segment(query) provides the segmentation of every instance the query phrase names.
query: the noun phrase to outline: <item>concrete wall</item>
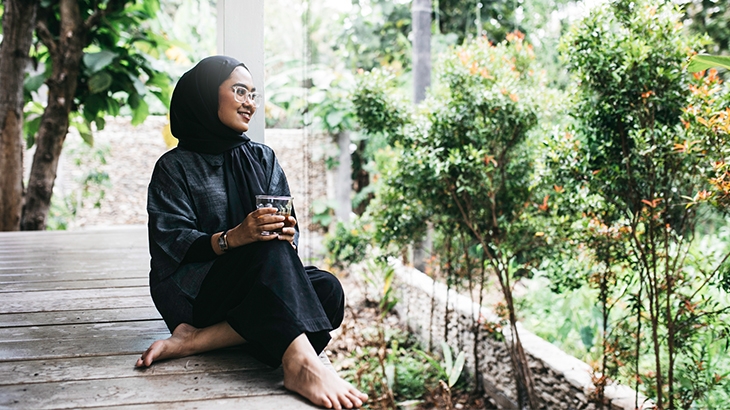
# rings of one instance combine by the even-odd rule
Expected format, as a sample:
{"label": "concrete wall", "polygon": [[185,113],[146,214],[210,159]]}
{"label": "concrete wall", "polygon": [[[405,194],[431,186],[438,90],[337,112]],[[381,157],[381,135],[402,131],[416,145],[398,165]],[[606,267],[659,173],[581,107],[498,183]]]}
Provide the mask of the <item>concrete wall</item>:
{"label": "concrete wall", "polygon": [[[452,290],[448,292],[444,284],[434,282],[422,272],[393,261],[396,269],[395,287],[399,301],[395,308],[401,319],[425,346],[439,346],[444,340],[453,348],[467,352],[465,370],[474,375],[474,361],[475,337],[473,318],[477,318],[476,349],[479,362],[479,373],[488,396],[503,409],[516,409],[516,396],[508,348],[504,342],[497,339],[494,333],[486,329],[495,327],[484,325],[499,323],[498,317],[488,309],[478,307],[471,299]],[[536,392],[542,401],[544,409],[562,409],[591,410],[602,408],[589,400],[595,389],[591,377],[593,373],[589,365],[567,354],[552,344],[529,332],[518,324],[518,331],[535,380]],[[605,396],[609,403],[605,408],[616,410],[635,410],[635,390],[625,386],[615,384],[606,387]],[[648,409],[654,407],[640,395],[638,409]],[[500,330],[505,340],[510,340],[509,328]],[[444,314],[448,305],[449,315]]]}

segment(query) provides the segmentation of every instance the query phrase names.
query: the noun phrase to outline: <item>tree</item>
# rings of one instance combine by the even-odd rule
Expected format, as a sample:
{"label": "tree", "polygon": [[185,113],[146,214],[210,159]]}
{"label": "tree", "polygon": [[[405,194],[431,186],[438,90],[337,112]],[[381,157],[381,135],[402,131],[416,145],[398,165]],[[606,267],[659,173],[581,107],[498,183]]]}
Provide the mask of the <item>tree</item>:
{"label": "tree", "polygon": [[730,9],[727,2],[712,0],[689,0],[684,7],[685,15],[692,23],[689,27],[693,32],[703,34],[705,33],[711,37],[714,43],[712,52],[726,54],[730,48]]}
{"label": "tree", "polygon": [[516,4],[512,1],[499,0],[493,1],[452,0],[438,0],[434,8],[437,15],[438,28],[441,33],[456,33],[458,37],[458,43],[469,37],[479,37],[486,35],[492,42],[500,42],[511,32],[518,28],[513,16]]}
{"label": "tree", "polygon": [[362,126],[368,134],[385,132],[395,153],[395,160],[383,167],[376,197],[368,208],[373,220],[376,240],[382,248],[393,242],[404,247],[423,237],[427,223],[431,223],[441,239],[439,255],[444,259],[449,285],[454,279],[451,272],[460,254],[471,291],[475,282],[483,286],[485,271],[495,274],[504,299],[503,315],[510,330],[507,346],[511,358],[519,408],[540,408],[531,371],[518,335],[516,308],[512,295],[514,282],[537,264],[536,249],[544,245],[544,240],[531,222],[531,214],[547,209],[548,205],[533,202],[536,184],[534,177],[533,154],[527,134],[537,124],[539,105],[535,98],[538,79],[530,67],[534,56],[520,33],[511,33],[504,42],[494,46],[483,38],[468,42],[445,56],[437,69],[438,79],[427,98],[414,113],[389,96],[388,79],[373,73],[366,75],[355,93],[354,101]]}
{"label": "tree", "polygon": [[[133,113],[133,124],[139,124],[148,115],[148,106],[143,97],[149,92],[159,98],[166,106],[169,102],[170,77],[153,68],[154,55],[170,43],[143,23],[154,16],[159,8],[158,0],[110,0],[105,2],[62,0],[58,2],[41,3],[38,9],[35,31],[38,41],[31,56],[36,64],[45,70],[40,74],[28,77],[25,82],[26,100],[44,83],[48,86],[48,99],[42,109],[42,114],[25,124],[30,145],[37,145],[25,195],[20,228],[24,230],[43,230],[50,203],[59,159],[65,138],[72,120],[86,141],[92,143],[92,122],[98,130],[104,127],[104,115],[118,115],[122,106],[128,105]],[[29,16],[6,13],[4,19],[10,28],[20,24],[16,19],[25,20]],[[3,94],[19,93],[18,88],[10,89],[4,83]],[[2,44],[10,46],[11,38],[5,37]],[[14,197],[15,204],[22,203],[23,198]],[[22,164],[15,164],[13,170],[21,169]],[[13,178],[21,172],[13,172]]]}
{"label": "tree", "polygon": [[[718,148],[718,135],[697,125],[728,107],[727,95],[720,89],[717,76],[689,76],[686,71],[687,59],[704,45],[700,38],[687,36],[679,20],[681,14],[671,1],[617,1],[598,7],[565,37],[561,47],[570,68],[580,80],[573,114],[577,122],[572,132],[557,136],[552,143],[560,147],[548,161],[559,176],[555,181],[575,209],[575,230],[582,234],[581,246],[592,250],[598,273],[587,278],[600,284],[602,306],[616,305],[616,298],[629,305],[629,312],[611,322],[604,346],[604,372],[612,367],[612,376],[620,372],[654,399],[658,409],[690,408],[692,402],[720,384],[721,378],[706,384],[697,377],[688,377],[701,366],[704,345],[696,342],[704,330],[721,329],[728,309],[707,297],[708,287],[719,288],[729,254],[701,258],[692,251],[698,227],[712,215],[701,199],[708,196],[714,165],[724,159],[725,152]],[[610,315],[604,309],[604,321]]]}
{"label": "tree", "polygon": [[5,6],[2,20],[3,32],[3,40],[0,46],[0,83],[6,92],[0,93],[0,179],[0,231],[19,230],[22,212],[23,188],[22,172],[23,166],[23,108],[24,104],[23,91],[23,81],[29,61],[28,54],[31,46],[38,5],[37,1],[7,0]]}

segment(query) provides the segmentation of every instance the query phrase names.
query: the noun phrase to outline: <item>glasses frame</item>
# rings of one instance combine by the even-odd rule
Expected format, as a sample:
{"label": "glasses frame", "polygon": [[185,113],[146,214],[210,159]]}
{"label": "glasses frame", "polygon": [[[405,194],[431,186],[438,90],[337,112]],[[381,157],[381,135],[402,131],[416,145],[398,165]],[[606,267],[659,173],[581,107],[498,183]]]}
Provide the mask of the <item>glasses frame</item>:
{"label": "glasses frame", "polygon": [[[240,85],[235,85],[230,87],[234,95],[234,100],[242,105],[248,101],[251,101],[256,108],[260,107],[263,102],[263,95],[259,93],[255,92],[250,92],[247,88]],[[243,96],[240,96],[236,89],[242,89],[246,92]]]}

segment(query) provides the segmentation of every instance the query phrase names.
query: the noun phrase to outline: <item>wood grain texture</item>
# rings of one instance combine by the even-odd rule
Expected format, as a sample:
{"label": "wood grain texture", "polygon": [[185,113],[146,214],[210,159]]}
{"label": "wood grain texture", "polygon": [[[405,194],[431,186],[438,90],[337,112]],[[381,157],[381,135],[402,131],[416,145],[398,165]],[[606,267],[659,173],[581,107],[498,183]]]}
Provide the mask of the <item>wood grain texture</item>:
{"label": "wood grain texture", "polygon": [[131,321],[160,320],[161,318],[156,309],[152,306],[145,306],[145,307],[117,308],[82,310],[54,311],[48,312],[10,313],[4,314],[0,314],[0,328],[30,326],[60,325],[67,324],[96,323],[125,322]]}
{"label": "wood grain texture", "polygon": [[[22,232],[0,233],[0,408],[22,409],[69,408],[192,409],[208,408],[265,409],[309,409],[316,408],[299,396],[283,389],[281,369],[272,369],[246,355],[244,347],[230,348],[189,357],[159,362],[147,369],[134,369],[134,362],[153,341],[169,337],[169,332],[153,304],[148,287],[149,258],[145,226],[134,226],[117,229],[69,232]],[[332,369],[326,355],[321,355],[323,362]]]}

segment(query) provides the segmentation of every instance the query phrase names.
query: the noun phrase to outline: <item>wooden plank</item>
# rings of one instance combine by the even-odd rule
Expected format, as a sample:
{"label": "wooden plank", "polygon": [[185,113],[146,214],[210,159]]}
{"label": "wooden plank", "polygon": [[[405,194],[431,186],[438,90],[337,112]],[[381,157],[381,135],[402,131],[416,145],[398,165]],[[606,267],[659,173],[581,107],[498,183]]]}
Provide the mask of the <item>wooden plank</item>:
{"label": "wooden plank", "polygon": [[166,329],[155,332],[117,335],[112,338],[84,339],[73,338],[54,340],[33,340],[17,342],[13,341],[5,341],[0,344],[0,360],[5,362],[36,359],[43,360],[61,358],[107,356],[122,354],[142,354],[154,341],[169,337],[169,333]]}
{"label": "wooden plank", "polygon": [[57,382],[75,380],[88,380],[133,377],[143,377],[164,375],[258,370],[265,371],[272,369],[251,357],[242,348],[231,348],[183,358],[164,361],[156,363],[151,367],[146,369],[135,369],[134,365],[140,354],[133,354],[93,357],[70,358],[5,362],[0,362],[0,385],[6,385]]}
{"label": "wooden plank", "polygon": [[141,334],[167,332],[167,328],[162,320],[154,320],[152,321],[141,321],[61,325],[16,327],[0,329],[0,346],[37,340],[50,341],[73,339],[78,339],[87,341],[125,336],[133,336]]}
{"label": "wooden plank", "polygon": [[[5,274],[11,273],[15,270],[29,273],[33,273],[39,271],[47,271],[53,268],[60,271],[71,270],[78,270],[83,271],[88,270],[93,267],[97,269],[101,268],[118,270],[149,266],[150,256],[141,252],[135,252],[135,255],[128,255],[123,258],[108,258],[102,255],[98,255],[96,259],[89,255],[74,257],[74,255],[64,256],[57,256],[50,254],[41,255],[14,260],[4,260],[0,262],[0,273]],[[130,267],[125,265],[130,263]]]}
{"label": "wooden plank", "polygon": [[112,379],[90,380],[0,386],[0,407],[10,407],[39,409],[52,408],[84,408],[100,406],[125,406],[135,404],[171,403],[198,400],[289,394],[283,387],[281,369],[270,371],[205,373]]}
{"label": "wooden plank", "polygon": [[[100,248],[110,248],[122,245],[132,246],[140,244],[140,239],[144,240],[143,244],[146,244],[147,234],[147,228],[143,225],[127,225],[123,226],[111,227],[101,229],[92,229],[68,231],[32,231],[0,232],[0,245],[17,246],[24,245],[30,245],[29,249],[35,248],[42,244],[49,243],[62,245],[73,248],[75,243],[91,243]],[[104,238],[104,242],[98,241]]]}
{"label": "wooden plank", "polygon": [[80,269],[61,271],[57,269],[46,268],[38,269],[30,269],[27,271],[9,271],[4,274],[0,274],[0,288],[6,284],[21,283],[65,281],[86,280],[120,279],[135,278],[149,278],[149,268],[140,266],[135,268],[112,268]]}
{"label": "wooden plank", "polygon": [[149,261],[146,227],[138,226],[127,229],[96,231],[0,233],[0,408],[67,408],[131,406],[135,408],[196,408],[205,407],[307,409],[314,408],[306,400],[283,389],[281,370],[272,371],[246,354],[243,348],[229,349],[158,363],[146,370],[133,369],[135,360],[153,341],[169,337],[169,332],[153,306],[148,287]]}
{"label": "wooden plank", "polygon": [[[257,396],[236,398],[214,399],[168,403],[163,403],[132,405],[125,405],[125,409],[134,410],[197,410],[206,408],[219,410],[256,410],[269,409],[292,410],[310,410],[314,408],[320,408],[314,406],[302,397],[294,394],[284,394],[280,395]],[[117,407],[99,407],[96,409],[112,409]]]}
{"label": "wooden plank", "polygon": [[130,321],[157,320],[162,319],[154,306],[146,306],[144,307],[134,307],[122,309],[117,308],[109,309],[103,309],[71,311],[43,312],[18,313],[0,314],[0,328],[24,326],[62,325],[67,324],[123,322]]}
{"label": "wooden plank", "polygon": [[84,310],[107,309],[112,307],[120,309],[138,307],[150,307],[154,305],[150,295],[144,296],[116,297],[116,298],[73,299],[55,303],[41,300],[28,302],[26,305],[19,305],[7,306],[6,310],[2,299],[8,295],[3,294],[0,300],[0,314],[7,313],[57,312]]}
{"label": "wooden plank", "polygon": [[47,311],[87,310],[94,309],[117,308],[153,306],[148,287],[132,287],[130,288],[102,289],[88,289],[61,291],[20,292],[3,294],[0,300],[0,313],[42,312]]}
{"label": "wooden plank", "polygon": [[133,287],[146,287],[150,284],[148,277],[133,277],[131,278],[111,278],[103,279],[71,280],[42,281],[32,282],[12,282],[6,283],[0,282],[0,293],[19,292],[45,291],[50,290],[66,290],[95,289]]}

